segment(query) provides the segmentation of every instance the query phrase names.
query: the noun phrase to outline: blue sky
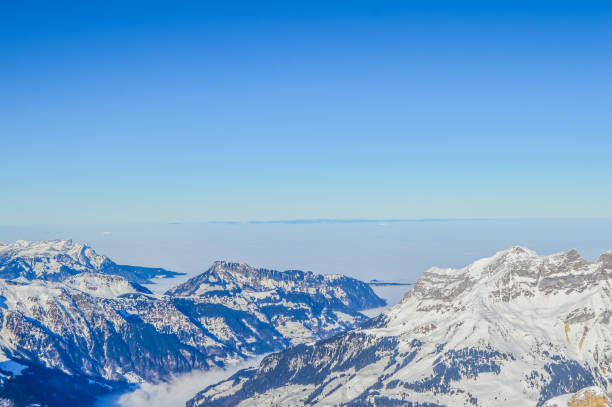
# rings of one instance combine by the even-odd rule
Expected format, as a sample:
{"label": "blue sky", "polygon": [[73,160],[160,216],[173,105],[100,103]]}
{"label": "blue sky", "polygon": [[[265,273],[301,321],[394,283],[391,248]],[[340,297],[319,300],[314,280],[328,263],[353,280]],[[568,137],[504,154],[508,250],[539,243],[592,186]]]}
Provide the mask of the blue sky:
{"label": "blue sky", "polygon": [[608,217],[612,208],[612,6],[603,2],[311,2],[272,2],[130,3],[110,2],[83,4],[32,2],[3,6],[0,15],[0,183],[0,224],[139,222],[323,218]]}

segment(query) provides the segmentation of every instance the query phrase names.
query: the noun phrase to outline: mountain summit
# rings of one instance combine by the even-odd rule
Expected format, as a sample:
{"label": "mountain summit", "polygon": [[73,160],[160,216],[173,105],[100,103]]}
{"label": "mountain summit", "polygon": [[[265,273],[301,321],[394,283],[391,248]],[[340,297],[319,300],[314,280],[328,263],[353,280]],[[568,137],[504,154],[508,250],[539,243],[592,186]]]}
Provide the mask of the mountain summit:
{"label": "mountain summit", "polygon": [[123,265],[118,265],[107,257],[97,253],[89,246],[68,240],[55,240],[31,242],[19,240],[12,244],[0,243],[0,278],[7,279],[13,279],[21,277],[28,280],[62,281],[67,278],[83,272],[119,275],[132,282],[143,284],[151,283],[150,279],[157,277],[169,278],[184,274],[158,268]]}
{"label": "mountain summit", "polygon": [[236,314],[235,319],[240,321],[239,315],[252,315],[272,326],[281,333],[278,337],[288,338],[290,345],[309,342],[343,332],[364,322],[368,319],[358,311],[384,305],[385,301],[376,295],[370,286],[356,279],[339,275],[322,275],[297,270],[281,271],[253,267],[246,264],[217,261],[207,271],[170,290],[166,294],[180,302],[182,298],[189,298],[200,310],[206,308],[206,315],[211,317],[217,308],[220,315],[229,311]]}
{"label": "mountain summit", "polygon": [[433,268],[427,271],[399,304],[357,329],[314,344],[301,345],[265,358],[257,369],[244,370],[222,383],[205,389],[189,402],[188,406],[253,406],[257,405],[302,406],[310,405],[331,406],[540,406],[555,397],[595,386],[606,392],[612,391],[612,332],[610,322],[612,314],[612,256],[607,252],[595,262],[587,262],[575,250],[542,257],[527,248],[513,247],[460,269]]}
{"label": "mountain summit", "polygon": [[337,274],[327,275],[316,274],[310,271],[291,270],[281,271],[253,267],[243,263],[237,263],[222,261],[217,261],[205,272],[170,290],[167,294],[177,296],[207,296],[208,292],[221,291],[241,292],[245,290],[253,292],[268,292],[272,290],[277,290],[287,292],[300,292],[310,294],[320,294],[328,301],[339,301],[345,306],[357,310],[377,307],[385,305],[385,301],[378,297],[367,284],[356,279]]}

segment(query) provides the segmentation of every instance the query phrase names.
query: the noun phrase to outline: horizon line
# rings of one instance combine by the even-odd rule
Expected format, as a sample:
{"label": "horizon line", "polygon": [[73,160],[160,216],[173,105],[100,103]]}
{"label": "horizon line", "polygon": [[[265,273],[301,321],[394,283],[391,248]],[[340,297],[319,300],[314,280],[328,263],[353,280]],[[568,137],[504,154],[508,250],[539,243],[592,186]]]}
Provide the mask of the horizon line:
{"label": "horizon line", "polygon": [[[346,223],[397,223],[420,222],[438,222],[461,221],[482,221],[499,219],[501,218],[409,218],[405,219],[399,218],[382,219],[370,218],[353,218],[349,219],[335,218],[318,218],[306,219],[273,219],[238,221],[224,220],[206,221],[202,223],[217,224],[323,224]],[[183,223],[181,222],[172,222],[175,223]],[[187,223],[191,222],[183,222]]]}
{"label": "horizon line", "polygon": [[235,220],[219,220],[196,222],[169,222],[169,224],[184,224],[195,223],[218,224],[325,224],[348,223],[408,223],[431,222],[451,222],[474,221],[518,220],[581,220],[612,219],[612,217],[465,217],[450,217],[448,218],[391,218],[387,219],[365,218],[354,218],[350,219],[332,218],[294,219],[286,219],[276,220],[272,219],[264,220],[247,220],[243,221]]}
{"label": "horizon line", "polygon": [[81,226],[133,224],[167,224],[171,225],[188,224],[272,224],[339,224],[362,223],[416,223],[439,222],[490,221],[500,221],[505,220],[509,221],[530,220],[612,220],[612,216],[575,216],[565,217],[561,216],[549,217],[539,217],[477,217],[419,218],[350,218],[346,219],[338,218],[319,218],[285,219],[235,220],[165,221],[112,221],[76,223],[66,222],[40,223],[10,224],[0,224],[0,228],[11,227],[59,226],[57,225],[70,226],[81,225]]}

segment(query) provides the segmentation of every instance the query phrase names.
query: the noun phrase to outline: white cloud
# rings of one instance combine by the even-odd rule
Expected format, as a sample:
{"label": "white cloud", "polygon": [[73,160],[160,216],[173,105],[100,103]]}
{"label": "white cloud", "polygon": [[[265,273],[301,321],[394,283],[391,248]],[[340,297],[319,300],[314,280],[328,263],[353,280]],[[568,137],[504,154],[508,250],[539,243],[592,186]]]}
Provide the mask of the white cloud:
{"label": "white cloud", "polygon": [[154,384],[144,383],[137,390],[117,396],[109,396],[100,398],[94,407],[165,407],[184,406],[187,401],[200,391],[209,385],[214,384],[229,377],[238,371],[245,368],[257,365],[263,357],[257,357],[231,366],[225,369],[217,369],[205,371],[195,371],[174,377],[167,383]]}

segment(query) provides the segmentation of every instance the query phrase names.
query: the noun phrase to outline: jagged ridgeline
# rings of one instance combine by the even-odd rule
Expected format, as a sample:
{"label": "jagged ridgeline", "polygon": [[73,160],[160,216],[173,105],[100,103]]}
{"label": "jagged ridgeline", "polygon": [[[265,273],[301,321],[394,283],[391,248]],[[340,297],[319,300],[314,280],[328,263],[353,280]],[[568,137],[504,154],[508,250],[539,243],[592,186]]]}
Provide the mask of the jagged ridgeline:
{"label": "jagged ridgeline", "polygon": [[[324,276],[298,271],[281,272],[250,267],[244,264],[217,262],[209,270],[164,294],[154,294],[136,281],[110,271],[135,269],[128,266],[119,266],[86,246],[67,241],[29,242],[0,246],[4,276],[0,281],[0,405],[26,406],[32,404],[67,407],[90,405],[96,395],[125,388],[131,383],[165,381],[175,374],[214,367],[260,354],[284,349],[290,346],[313,341],[356,327],[368,319],[358,311],[385,304],[364,282],[341,276]],[[116,265],[107,269],[104,264]]]}
{"label": "jagged ridgeline", "polygon": [[612,252],[605,253],[595,262],[585,261],[575,250],[543,257],[525,248],[514,247],[460,269],[433,268],[427,271],[400,303],[359,328],[313,344],[304,344],[266,357],[257,368],[244,370],[225,381],[205,389],[188,403],[188,407],[273,406],[400,406],[417,407],[492,406],[607,407],[612,386],[612,332],[610,322],[612,314]]}

